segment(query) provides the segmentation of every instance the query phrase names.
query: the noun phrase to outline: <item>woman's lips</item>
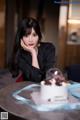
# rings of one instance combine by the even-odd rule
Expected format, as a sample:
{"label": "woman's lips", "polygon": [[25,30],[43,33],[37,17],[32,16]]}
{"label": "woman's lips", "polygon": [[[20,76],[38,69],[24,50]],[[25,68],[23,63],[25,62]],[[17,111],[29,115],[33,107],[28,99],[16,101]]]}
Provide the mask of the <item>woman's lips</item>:
{"label": "woman's lips", "polygon": [[34,44],[29,44],[29,46],[34,46]]}

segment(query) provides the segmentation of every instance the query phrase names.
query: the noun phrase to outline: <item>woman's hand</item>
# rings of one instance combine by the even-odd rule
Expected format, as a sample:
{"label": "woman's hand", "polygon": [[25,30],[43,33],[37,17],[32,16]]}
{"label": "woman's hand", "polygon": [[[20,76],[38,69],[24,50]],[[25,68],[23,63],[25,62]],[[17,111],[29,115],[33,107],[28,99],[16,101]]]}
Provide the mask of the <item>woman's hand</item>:
{"label": "woman's hand", "polygon": [[28,45],[27,46],[23,40],[21,40],[21,47],[26,51],[30,52],[32,54],[37,54],[37,53],[36,49]]}
{"label": "woman's hand", "polygon": [[32,56],[32,66],[37,67],[35,68],[39,68],[39,66],[37,56],[38,51],[34,48],[28,45],[28,46],[25,44],[23,40],[21,40],[21,47],[26,51],[30,52]]}

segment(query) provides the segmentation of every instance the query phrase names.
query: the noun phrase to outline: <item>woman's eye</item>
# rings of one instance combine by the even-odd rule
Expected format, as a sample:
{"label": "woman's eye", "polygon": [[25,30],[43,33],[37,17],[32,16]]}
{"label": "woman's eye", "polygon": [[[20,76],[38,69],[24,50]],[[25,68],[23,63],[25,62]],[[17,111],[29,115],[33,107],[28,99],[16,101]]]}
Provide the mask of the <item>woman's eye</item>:
{"label": "woman's eye", "polygon": [[25,37],[28,37],[29,35],[30,34],[26,34]]}
{"label": "woman's eye", "polygon": [[37,36],[37,34],[33,34],[33,36]]}

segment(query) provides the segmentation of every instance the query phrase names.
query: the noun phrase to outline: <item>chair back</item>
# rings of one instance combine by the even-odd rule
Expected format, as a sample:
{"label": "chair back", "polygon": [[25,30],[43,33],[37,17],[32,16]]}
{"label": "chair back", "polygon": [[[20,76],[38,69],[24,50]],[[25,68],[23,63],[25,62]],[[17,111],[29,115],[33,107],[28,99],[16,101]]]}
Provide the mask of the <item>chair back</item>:
{"label": "chair back", "polygon": [[68,66],[66,69],[67,75],[69,80],[72,80],[76,82],[80,82],[80,64],[75,64]]}
{"label": "chair back", "polygon": [[24,80],[23,74],[21,73],[16,80],[16,82],[23,82]]}

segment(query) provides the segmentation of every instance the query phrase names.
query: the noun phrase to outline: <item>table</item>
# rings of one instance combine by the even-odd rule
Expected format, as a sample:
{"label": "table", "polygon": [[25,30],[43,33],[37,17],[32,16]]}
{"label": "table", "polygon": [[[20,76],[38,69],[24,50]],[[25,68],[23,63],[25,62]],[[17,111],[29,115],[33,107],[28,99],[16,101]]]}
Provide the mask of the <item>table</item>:
{"label": "table", "polygon": [[21,83],[16,83],[9,85],[6,87],[1,89],[0,92],[0,107],[6,111],[7,111],[12,114],[16,116],[18,116],[25,119],[26,120],[26,119],[29,120],[80,120],[80,110],[75,110],[65,111],[61,111],[47,112],[43,112],[37,111],[26,105],[22,104],[17,104],[15,101],[15,99],[13,99],[12,94],[14,91],[19,90],[24,87],[33,83],[29,82],[19,82]]}

